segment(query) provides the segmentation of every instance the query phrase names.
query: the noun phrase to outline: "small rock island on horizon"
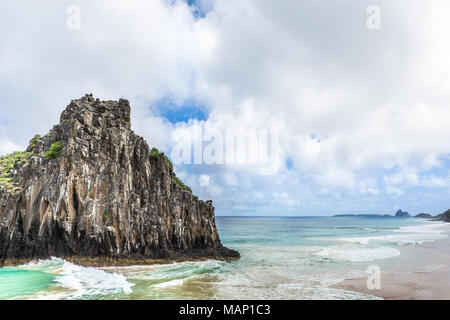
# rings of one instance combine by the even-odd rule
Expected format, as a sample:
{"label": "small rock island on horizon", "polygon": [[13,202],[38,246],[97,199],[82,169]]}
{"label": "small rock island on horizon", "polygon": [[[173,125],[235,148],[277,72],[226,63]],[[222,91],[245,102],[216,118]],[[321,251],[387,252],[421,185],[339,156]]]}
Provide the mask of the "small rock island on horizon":
{"label": "small rock island on horizon", "polygon": [[407,212],[403,211],[400,209],[395,213],[395,217],[405,218],[406,217],[411,217],[411,215]]}
{"label": "small rock island on horizon", "polygon": [[438,221],[450,222],[450,209],[443,213],[435,216],[433,218],[433,215],[426,213],[421,213],[414,216],[411,215],[407,212],[403,211],[400,209],[394,214],[396,215],[382,214],[343,214],[333,216],[335,217],[364,217],[381,218],[379,217],[386,218],[413,218],[428,219]]}
{"label": "small rock island on horizon", "polygon": [[215,221],[213,202],[199,200],[192,192],[176,175],[169,159],[155,148],[151,149],[143,138],[138,136],[130,129],[130,106],[128,100],[110,101],[101,101],[90,94],[71,102],[62,114],[60,120],[46,136],[34,136],[25,152],[17,152],[0,158],[0,266],[22,263],[36,259],[44,259],[53,256],[88,265],[104,265],[141,264],[162,261],[208,259],[234,260],[240,257],[238,252],[224,247],[221,243]]}

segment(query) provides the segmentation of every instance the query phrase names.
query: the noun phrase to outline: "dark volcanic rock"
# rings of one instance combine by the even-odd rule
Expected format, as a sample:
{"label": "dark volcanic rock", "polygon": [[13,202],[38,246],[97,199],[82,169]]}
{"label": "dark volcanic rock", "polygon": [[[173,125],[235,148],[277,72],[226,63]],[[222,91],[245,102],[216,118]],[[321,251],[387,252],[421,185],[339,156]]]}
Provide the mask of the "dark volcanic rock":
{"label": "dark volcanic rock", "polygon": [[434,216],[434,220],[444,221],[446,222],[450,222],[450,209],[445,212],[441,214],[436,216],[435,218]]}
{"label": "dark volcanic rock", "polygon": [[20,259],[26,260],[53,256],[82,258],[133,259],[147,258],[152,259],[200,258],[238,259],[239,253],[222,246],[215,223],[214,208],[211,201],[202,202],[176,177],[171,164],[165,155],[150,149],[145,141],[130,130],[130,107],[128,101],[99,101],[88,95],[78,100],[73,100],[62,114],[60,121],[46,136],[32,140],[26,152],[19,155],[6,167],[4,158],[0,173],[2,178],[0,186],[0,263]]}
{"label": "dark volcanic rock", "polygon": [[422,218],[427,219],[432,218],[432,215],[430,214],[424,213],[422,213],[415,216],[417,218]]}
{"label": "dark volcanic rock", "polygon": [[410,214],[407,212],[401,211],[403,210],[398,210],[395,215],[395,217],[410,217]]}

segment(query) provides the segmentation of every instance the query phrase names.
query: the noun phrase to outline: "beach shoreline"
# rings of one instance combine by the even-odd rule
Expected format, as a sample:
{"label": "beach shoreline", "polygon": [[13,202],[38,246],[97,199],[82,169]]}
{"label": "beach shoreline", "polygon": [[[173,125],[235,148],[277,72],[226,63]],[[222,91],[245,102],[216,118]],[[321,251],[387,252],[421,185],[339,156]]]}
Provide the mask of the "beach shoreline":
{"label": "beach shoreline", "polygon": [[[29,261],[16,261],[17,267],[0,268],[0,299],[103,299],[148,300],[159,299],[226,300],[241,299],[264,300],[270,299],[287,300],[430,299],[450,299],[449,287],[450,261],[450,224],[414,219],[408,219],[311,217],[307,218],[222,218],[218,222],[225,244],[242,252],[242,260],[226,264],[211,257],[169,257],[174,259],[142,259],[138,257],[122,260],[107,258],[60,257]],[[378,266],[381,271],[381,290],[367,290],[367,269],[372,266]]]}
{"label": "beach shoreline", "polygon": [[[175,258],[162,258],[158,259],[154,258],[121,258],[99,257],[55,257],[62,260],[76,264],[85,267],[94,267],[98,268],[107,267],[142,266],[160,265],[184,262],[199,262],[211,260],[222,261],[228,262],[237,260],[241,257],[232,257],[234,256],[227,257],[216,255],[200,255],[196,256],[182,256]],[[42,260],[47,260],[45,259],[7,259],[0,263],[0,268],[9,267],[15,267],[32,263],[36,263]],[[51,260],[51,257],[46,258]]]}
{"label": "beach shoreline", "polygon": [[[409,252],[419,262],[438,260],[442,262],[432,267],[433,263],[430,262],[430,270],[425,270],[421,268],[409,270],[399,270],[383,272],[381,269],[380,289],[369,289],[367,285],[367,278],[362,278],[346,279],[336,284],[330,286],[330,288],[359,293],[387,300],[450,300],[450,223],[446,231],[447,238],[421,244],[415,245],[409,248],[405,247],[402,251]],[[398,264],[401,260],[407,259],[401,256],[389,259],[392,265]]]}

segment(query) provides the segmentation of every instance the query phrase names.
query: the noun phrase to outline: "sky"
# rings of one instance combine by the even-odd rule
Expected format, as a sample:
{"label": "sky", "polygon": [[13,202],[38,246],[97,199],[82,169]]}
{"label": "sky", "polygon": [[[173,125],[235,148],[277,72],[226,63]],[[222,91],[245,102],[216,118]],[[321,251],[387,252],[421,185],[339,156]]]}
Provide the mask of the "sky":
{"label": "sky", "polygon": [[[277,169],[270,174],[262,174],[261,164],[176,163],[176,173],[203,200],[213,199],[217,215],[327,215],[357,213],[393,213],[400,208],[413,214],[424,212],[435,214],[450,209],[450,40],[449,1],[445,0],[318,0],[312,1],[294,0],[176,0],[16,1],[0,1],[0,155],[25,148],[36,133],[44,134],[50,130],[70,101],[89,93],[103,100],[129,99],[132,107],[132,129],[172,159],[177,143],[175,132],[191,132],[199,127],[217,132],[277,130]],[[373,14],[366,9],[375,4],[379,10],[379,28],[368,28],[368,21]]]}

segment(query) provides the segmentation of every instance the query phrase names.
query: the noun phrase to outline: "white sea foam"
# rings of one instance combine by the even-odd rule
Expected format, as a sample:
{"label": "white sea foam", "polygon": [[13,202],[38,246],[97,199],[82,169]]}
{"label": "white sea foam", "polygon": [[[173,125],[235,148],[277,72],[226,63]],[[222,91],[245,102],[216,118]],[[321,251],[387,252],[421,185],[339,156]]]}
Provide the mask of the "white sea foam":
{"label": "white sea foam", "polygon": [[304,268],[295,269],[291,267],[282,266],[276,267],[262,266],[258,266],[250,272],[236,272],[221,275],[220,280],[213,283],[216,288],[214,298],[219,299],[234,299],[240,296],[244,296],[249,299],[261,300],[262,299],[289,299],[291,300],[300,299],[376,299],[377,298],[356,292],[347,292],[337,289],[329,288],[329,286],[348,278],[360,277],[366,275],[360,272],[356,273],[350,272],[346,269],[342,272],[335,270],[331,272],[324,272],[324,270]]}
{"label": "white sea foam", "polygon": [[[358,238],[357,234],[337,239],[333,232],[330,237],[316,238],[307,240],[322,240],[327,243],[305,244],[301,242],[296,244],[267,246],[251,243],[239,247],[243,259],[232,263],[217,262],[213,260],[200,262],[185,262],[162,265],[97,268],[85,268],[56,258],[27,264],[25,268],[36,268],[55,275],[56,285],[35,294],[34,299],[95,299],[131,293],[134,288],[131,281],[139,283],[140,287],[132,298],[139,298],[141,293],[145,291],[144,298],[176,298],[185,297],[227,299],[243,297],[254,299],[373,299],[373,297],[331,288],[330,285],[342,280],[362,277],[366,276],[363,262],[385,259],[401,255],[397,245],[421,243],[446,238],[449,225],[438,223],[428,223],[390,230],[391,224],[381,230],[376,227],[365,227],[363,237]],[[191,281],[207,288],[211,286],[214,290],[206,290],[193,293],[189,291],[196,286],[187,286]],[[416,248],[399,248],[403,251],[414,250]]]}
{"label": "white sea foam", "polygon": [[430,222],[430,223],[418,225],[401,227],[397,230],[393,230],[393,234],[378,236],[359,237],[343,238],[339,238],[338,240],[346,242],[363,244],[367,244],[372,241],[395,243],[401,245],[410,245],[421,244],[427,242],[432,242],[437,240],[444,239],[448,237],[447,231],[450,230],[448,224],[439,222]]}
{"label": "white sea foam", "polygon": [[[25,266],[29,268],[39,268],[51,273],[57,274],[55,281],[59,287],[69,290],[64,298],[70,299],[91,298],[95,296],[114,294],[131,294],[134,284],[127,281],[126,277],[120,274],[106,272],[97,268],[79,266],[61,259],[52,257],[50,260],[41,260],[37,262],[32,262]],[[62,295],[58,293],[58,298]]]}
{"label": "white sea foam", "polygon": [[173,280],[156,284],[155,283],[154,287],[159,288],[164,288],[168,287],[179,286],[183,285],[184,281],[185,280],[180,279],[176,279],[174,280]]}
{"label": "white sea foam", "polygon": [[357,262],[363,262],[379,260],[385,259],[398,256],[402,253],[398,250],[390,247],[362,248],[350,245],[339,245],[337,246],[332,246],[324,248],[314,253],[315,255],[338,261]]}
{"label": "white sea foam", "polygon": [[53,292],[41,291],[43,292],[38,292],[36,295],[30,296],[25,299],[29,300],[62,300],[66,297],[67,293],[68,292],[51,293]]}

